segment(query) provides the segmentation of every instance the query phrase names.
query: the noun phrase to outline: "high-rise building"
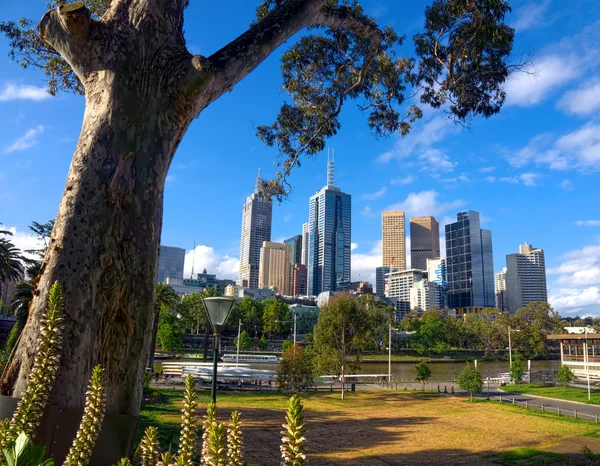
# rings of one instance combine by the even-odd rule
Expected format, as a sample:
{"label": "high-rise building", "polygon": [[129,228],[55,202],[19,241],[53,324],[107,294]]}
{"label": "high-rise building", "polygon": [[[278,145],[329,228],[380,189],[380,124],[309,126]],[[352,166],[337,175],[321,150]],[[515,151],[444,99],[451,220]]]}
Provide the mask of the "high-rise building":
{"label": "high-rise building", "polygon": [[344,193],[334,185],[334,164],[333,159],[328,162],[328,172],[327,185],[318,191],[310,198],[309,209],[309,219],[308,264],[307,268],[308,280],[308,294],[316,296],[325,291],[336,291],[339,284],[350,281],[351,263],[351,195]]}
{"label": "high-rise building", "polygon": [[260,250],[264,242],[271,240],[272,204],[270,200],[267,200],[259,190],[260,174],[259,170],[254,191],[247,199],[243,208],[241,238],[240,255],[240,262],[239,277],[236,285],[246,288],[258,288],[258,281],[260,258]]}
{"label": "high-rise building", "polygon": [[411,269],[426,270],[426,259],[434,259],[440,257],[440,245],[439,224],[437,219],[431,216],[423,216],[425,217],[410,218],[410,231]]}
{"label": "high-rise building", "polygon": [[441,294],[441,286],[425,279],[414,282],[412,287],[410,290],[410,306],[411,310],[421,313],[430,310],[434,307],[440,308]]}
{"label": "high-rise building", "polygon": [[385,284],[387,279],[386,276],[390,271],[390,267],[376,267],[376,280],[375,284],[376,286],[375,293],[377,297],[381,298],[385,298]]}
{"label": "high-rise building", "polygon": [[405,237],[405,214],[401,211],[389,211],[382,213],[382,245],[383,267],[389,267],[393,266],[393,270],[406,270]]}
{"label": "high-rise building", "polygon": [[373,291],[373,285],[367,282],[360,282],[358,287],[356,291],[359,294],[374,294]]}
{"label": "high-rise building", "polygon": [[291,249],[291,257],[290,255],[291,264],[301,264],[302,256],[302,235],[296,235],[288,239],[284,240],[284,244],[290,245]]}
{"label": "high-rise building", "polygon": [[292,267],[292,296],[305,296],[307,293],[307,270],[305,265],[301,264],[294,264]]}
{"label": "high-rise building", "polygon": [[469,210],[457,214],[457,222],[445,225],[446,241],[447,303],[450,308],[493,308],[495,304],[492,241],[491,231],[480,229],[480,217],[478,212]]}
{"label": "high-rise building", "polygon": [[495,274],[495,298],[496,308],[504,312],[508,311],[507,292],[506,281],[507,269],[505,266],[502,271]]}
{"label": "high-rise building", "polygon": [[412,269],[400,271],[392,270],[387,275],[387,282],[385,296],[389,298],[394,304],[396,309],[396,321],[401,321],[411,310],[411,290],[415,282],[423,280],[426,272]]}
{"label": "high-rise building", "polygon": [[183,279],[185,256],[185,249],[181,248],[161,245],[159,251],[158,270],[157,279],[159,283],[164,283],[167,278],[179,279]]}
{"label": "high-rise building", "polygon": [[440,308],[444,308],[446,305],[446,285],[447,287],[446,278],[446,263],[445,259],[438,258],[434,259],[427,259],[426,262],[427,277],[429,282],[438,285],[440,291],[439,296],[440,300],[438,304]]}
{"label": "high-rise building", "polygon": [[291,264],[290,260],[291,248],[288,244],[265,241],[260,251],[260,262],[258,282],[258,288],[268,288],[275,287],[277,293],[288,297],[291,293],[290,279],[291,281]]}
{"label": "high-rise building", "polygon": [[506,282],[508,310],[512,316],[518,309],[525,306],[529,303],[536,301],[540,301],[547,302],[547,288],[544,251],[539,248],[533,248],[531,244],[526,243],[519,246],[519,253],[510,254],[506,256],[507,271],[506,274]]}
{"label": "high-rise building", "polygon": [[303,265],[308,266],[308,258],[309,246],[308,248],[309,240],[309,223],[307,222],[302,224],[302,243],[301,247],[302,249],[301,258],[301,262]]}

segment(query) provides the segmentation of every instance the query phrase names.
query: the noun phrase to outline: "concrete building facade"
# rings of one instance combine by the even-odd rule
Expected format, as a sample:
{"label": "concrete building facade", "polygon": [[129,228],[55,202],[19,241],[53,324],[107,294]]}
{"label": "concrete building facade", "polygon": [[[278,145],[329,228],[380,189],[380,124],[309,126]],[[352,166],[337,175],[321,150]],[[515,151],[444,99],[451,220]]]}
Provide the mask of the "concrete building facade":
{"label": "concrete building facade", "polygon": [[302,224],[302,242],[301,249],[302,247],[301,260],[301,264],[308,266],[308,258],[309,246],[308,248],[309,240],[309,223],[307,222]]}
{"label": "concrete building facade", "polygon": [[547,289],[546,274],[544,252],[541,248],[535,248],[531,245],[526,243],[519,246],[519,253],[506,255],[506,290],[508,305],[507,307],[510,314],[514,314],[518,309],[525,306],[529,303],[536,301],[548,302]]}
{"label": "concrete building facade", "polygon": [[185,255],[185,249],[181,248],[161,245],[159,252],[158,268],[157,281],[160,283],[165,283],[167,278],[178,279],[183,279]]}
{"label": "concrete building facade", "polygon": [[492,241],[491,231],[480,228],[480,216],[478,212],[469,210],[457,214],[457,222],[445,225],[446,241],[447,299],[449,308],[467,308],[472,307],[491,308],[495,307],[495,298]]}
{"label": "concrete building facade", "polygon": [[431,216],[423,216],[425,217],[410,218],[410,229],[411,269],[426,270],[426,259],[434,259],[440,257],[440,246],[439,223],[437,219]]}
{"label": "concrete building facade", "polygon": [[327,185],[311,196],[309,204],[309,229],[307,274],[308,278],[308,294],[314,296],[326,291],[336,291],[339,283],[350,282],[351,264],[351,196],[343,192],[334,185],[334,165],[332,159],[328,163],[328,174]]}
{"label": "concrete building facade", "polygon": [[446,289],[447,285],[446,276],[446,263],[445,259],[439,258],[434,259],[426,259],[426,265],[427,277],[428,281],[438,286],[439,288],[439,302],[437,305],[441,308],[446,307]]}
{"label": "concrete building facade", "polygon": [[507,273],[507,269],[505,266],[502,271],[496,273],[495,278],[495,298],[496,308],[504,312],[508,311],[507,292],[506,277]]}
{"label": "concrete building facade", "polygon": [[411,270],[396,270],[390,271],[387,275],[387,282],[385,296],[391,300],[394,304],[396,309],[396,321],[401,321],[411,310],[411,290],[415,283],[424,279],[426,272],[419,270],[409,269]]}
{"label": "concrete building facade", "polygon": [[290,260],[291,248],[288,244],[265,241],[260,251],[259,281],[258,288],[270,288],[274,287],[277,293],[287,296],[291,295],[291,264]]}
{"label": "concrete building facade", "polygon": [[243,207],[240,253],[240,262],[239,277],[236,285],[246,288],[258,288],[258,279],[260,263],[260,251],[264,241],[271,241],[272,204],[270,200],[265,199],[259,190],[260,174],[260,169],[259,171],[254,192],[248,197]]}
{"label": "concrete building facade", "polygon": [[389,211],[382,213],[382,262],[383,267],[389,267],[393,266],[394,270],[406,270],[405,231],[405,214],[401,211]]}
{"label": "concrete building facade", "polygon": [[305,265],[301,264],[294,264],[292,267],[292,296],[307,296],[307,270]]}
{"label": "concrete building facade", "polygon": [[414,282],[412,287],[410,290],[410,309],[421,313],[430,310],[434,307],[440,308],[441,296],[441,286],[437,284],[424,279],[419,281]]}

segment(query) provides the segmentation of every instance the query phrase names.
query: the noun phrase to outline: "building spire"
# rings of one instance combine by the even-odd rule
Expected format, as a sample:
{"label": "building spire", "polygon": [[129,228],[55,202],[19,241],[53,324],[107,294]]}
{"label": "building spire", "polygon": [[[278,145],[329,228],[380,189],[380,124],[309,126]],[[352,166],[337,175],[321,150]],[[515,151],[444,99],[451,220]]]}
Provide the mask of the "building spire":
{"label": "building spire", "polygon": [[328,155],[327,176],[327,186],[330,187],[334,187],[334,150],[332,149],[331,158],[329,155],[329,148],[328,151]]}
{"label": "building spire", "polygon": [[261,178],[261,170],[262,169],[258,168],[258,174],[257,174],[255,190],[258,191],[259,191],[260,187],[260,183],[262,179]]}

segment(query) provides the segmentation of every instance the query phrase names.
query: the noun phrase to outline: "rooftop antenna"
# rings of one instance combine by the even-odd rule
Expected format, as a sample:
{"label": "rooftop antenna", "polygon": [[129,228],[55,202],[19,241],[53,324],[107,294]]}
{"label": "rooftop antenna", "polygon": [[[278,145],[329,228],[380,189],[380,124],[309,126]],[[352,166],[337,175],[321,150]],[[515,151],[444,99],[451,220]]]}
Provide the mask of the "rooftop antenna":
{"label": "rooftop antenna", "polygon": [[261,170],[259,167],[256,181],[256,185],[255,190],[258,191],[259,191],[261,179]]}
{"label": "rooftop antenna", "polygon": [[329,148],[328,150],[328,155],[327,176],[327,186],[330,187],[334,187],[334,150],[332,149],[331,159],[329,156]]}
{"label": "rooftop antenna", "polygon": [[192,261],[191,274],[190,279],[193,280],[194,271],[195,253],[196,244],[196,240],[194,238],[194,245],[193,250]]}

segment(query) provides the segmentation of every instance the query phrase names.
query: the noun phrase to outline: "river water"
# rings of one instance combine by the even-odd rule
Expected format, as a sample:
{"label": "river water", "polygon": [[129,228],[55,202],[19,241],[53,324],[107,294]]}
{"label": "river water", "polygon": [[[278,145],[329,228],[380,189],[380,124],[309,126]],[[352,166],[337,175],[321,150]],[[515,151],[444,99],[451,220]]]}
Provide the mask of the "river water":
{"label": "river water", "polygon": [[[465,366],[465,362],[430,362],[429,366],[432,372],[431,381],[450,381],[455,380]],[[392,361],[392,379],[396,381],[411,381],[415,379],[414,367],[416,363],[404,362],[396,362]],[[484,378],[489,377],[497,377],[500,372],[506,372],[510,369],[508,361],[492,361],[490,362],[478,362],[478,368]],[[357,373],[368,374],[388,374],[388,361],[381,362],[367,363],[363,362],[360,367]],[[552,372],[557,369],[560,364],[559,360],[546,360],[542,361],[531,361],[531,368],[532,372]],[[276,370],[279,365],[273,364],[249,364],[250,369],[257,369]],[[154,368],[159,371],[162,369],[161,363],[157,361]],[[184,362],[184,360],[172,360],[178,362]],[[197,362],[200,360],[196,359],[191,361]]]}

